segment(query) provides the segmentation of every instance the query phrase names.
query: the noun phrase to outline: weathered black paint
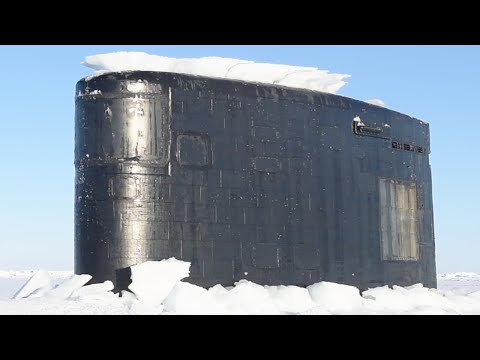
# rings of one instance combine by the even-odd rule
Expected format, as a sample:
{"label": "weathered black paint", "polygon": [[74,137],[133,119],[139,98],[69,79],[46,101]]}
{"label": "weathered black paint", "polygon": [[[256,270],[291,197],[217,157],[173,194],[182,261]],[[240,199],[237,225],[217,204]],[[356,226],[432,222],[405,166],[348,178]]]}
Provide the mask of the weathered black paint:
{"label": "weathered black paint", "polygon": [[[95,282],[110,280],[126,286],[117,276],[125,268],[145,261],[174,257],[192,262],[190,281],[201,286],[230,285],[243,278],[262,284],[292,284],[304,286],[323,280],[349,284],[364,288],[387,284],[408,285],[421,282],[430,287],[436,286],[431,177],[429,161],[429,124],[396,112],[344,97],[311,91],[168,73],[146,72],[108,74],[78,82],[76,92],[76,124],[75,273],[91,273]],[[418,232],[418,261],[386,261],[382,259],[379,190],[379,178],[416,184],[416,224]]]}

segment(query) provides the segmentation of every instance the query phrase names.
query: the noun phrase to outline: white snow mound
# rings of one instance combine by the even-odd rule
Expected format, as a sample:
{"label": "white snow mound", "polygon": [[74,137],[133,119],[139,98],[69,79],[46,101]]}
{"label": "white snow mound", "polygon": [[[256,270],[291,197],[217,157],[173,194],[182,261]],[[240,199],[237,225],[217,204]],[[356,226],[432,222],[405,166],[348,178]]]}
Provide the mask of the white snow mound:
{"label": "white snow mound", "polygon": [[46,294],[49,296],[58,299],[66,299],[71,296],[73,292],[81,288],[92,279],[91,275],[84,274],[80,275],[73,275],[68,279],[58,285],[53,289]]}
{"label": "white snow mound", "polygon": [[131,277],[132,282],[128,287],[137,297],[140,302],[147,303],[153,307],[161,305],[161,304],[169,294],[175,285],[181,280],[189,276],[190,263],[181,261],[174,258],[170,258],[162,261],[149,261],[131,267],[132,274]]}
{"label": "white snow mound", "polygon": [[235,285],[232,289],[228,290],[221,286],[217,285],[209,290],[215,297],[226,309],[229,314],[241,315],[245,314],[252,315],[258,315],[262,314],[267,315],[275,315],[281,313],[265,287],[246,280],[241,280],[235,283]]}
{"label": "white snow mound", "polygon": [[178,282],[163,303],[165,311],[178,314],[193,315],[198,315],[211,314],[216,315],[223,314],[227,314],[226,308],[223,304],[216,300],[214,294],[203,288],[186,282]]}
{"label": "white snow mound", "polygon": [[39,270],[25,283],[13,297],[13,299],[18,299],[25,298],[31,295],[36,292],[37,293],[45,293],[53,288],[53,282],[50,276],[47,271],[43,270]]}
{"label": "white snow mound", "polygon": [[111,53],[87,56],[84,61],[84,65],[95,70],[97,75],[112,72],[139,71],[151,71],[166,72],[202,76],[214,78],[237,80],[258,83],[282,85],[288,87],[306,89],[334,94],[347,84],[345,80],[351,75],[333,73],[313,67],[305,67],[264,63],[256,63],[252,61],[239,59],[216,57],[188,58],[173,58],[149,54],[142,52],[116,52]]}
{"label": "white snow mound", "polygon": [[74,291],[70,297],[70,298],[80,300],[109,300],[107,299],[117,296],[111,291],[115,288],[111,281],[105,281],[104,283],[94,284],[82,287]]}
{"label": "white snow mound", "polygon": [[328,282],[321,282],[307,287],[313,301],[321,308],[330,312],[336,312],[340,313],[349,312],[362,307],[362,298],[359,291],[356,287],[334,283]]}
{"label": "white snow mound", "polygon": [[265,286],[265,288],[269,294],[273,302],[280,312],[288,314],[293,314],[306,311],[316,306],[315,302],[312,299],[308,290],[308,289],[296,286]]}

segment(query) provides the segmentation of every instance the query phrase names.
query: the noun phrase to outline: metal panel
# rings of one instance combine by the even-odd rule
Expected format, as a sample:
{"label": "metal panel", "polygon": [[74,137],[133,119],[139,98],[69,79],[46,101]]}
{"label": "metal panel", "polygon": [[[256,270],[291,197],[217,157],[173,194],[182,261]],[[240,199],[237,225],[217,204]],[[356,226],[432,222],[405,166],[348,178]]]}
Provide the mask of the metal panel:
{"label": "metal panel", "polygon": [[381,232],[382,254],[383,260],[398,260],[402,261],[415,260],[419,260],[419,236],[417,222],[417,216],[416,185],[413,183],[400,182],[390,179],[384,179],[379,179],[380,195],[381,217]]}

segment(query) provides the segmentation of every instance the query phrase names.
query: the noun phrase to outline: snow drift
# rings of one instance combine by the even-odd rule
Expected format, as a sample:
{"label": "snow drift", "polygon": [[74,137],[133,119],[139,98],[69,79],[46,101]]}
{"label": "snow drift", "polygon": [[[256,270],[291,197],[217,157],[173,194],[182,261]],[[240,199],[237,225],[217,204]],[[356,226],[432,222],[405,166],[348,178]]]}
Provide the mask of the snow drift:
{"label": "snow drift", "polygon": [[280,85],[288,87],[306,89],[334,94],[344,86],[350,75],[334,73],[314,67],[305,67],[263,63],[256,63],[252,61],[238,59],[217,57],[187,58],[172,58],[139,52],[116,52],[111,53],[87,56],[84,61],[84,65],[95,70],[97,75],[112,72],[137,71],[151,71],[166,72],[202,76],[214,78],[236,80],[259,83]]}
{"label": "snow drift", "polygon": [[[462,273],[439,276],[439,282],[453,283],[457,286],[448,286],[444,289],[428,289],[419,284],[408,287],[380,287],[368,290],[362,293],[355,287],[327,282],[316,283],[306,288],[294,286],[262,286],[243,279],[230,288],[217,285],[208,290],[183,281],[189,274],[190,263],[172,259],[159,261],[151,261],[132,267],[132,282],[129,288],[131,292],[124,291],[120,294],[113,294],[113,285],[109,280],[101,284],[85,285],[90,279],[90,275],[73,275],[54,286],[52,277],[45,271],[36,272],[10,301],[0,301],[0,314],[293,314],[316,315],[343,314],[480,314],[480,274]],[[462,277],[469,287],[458,287]]]}

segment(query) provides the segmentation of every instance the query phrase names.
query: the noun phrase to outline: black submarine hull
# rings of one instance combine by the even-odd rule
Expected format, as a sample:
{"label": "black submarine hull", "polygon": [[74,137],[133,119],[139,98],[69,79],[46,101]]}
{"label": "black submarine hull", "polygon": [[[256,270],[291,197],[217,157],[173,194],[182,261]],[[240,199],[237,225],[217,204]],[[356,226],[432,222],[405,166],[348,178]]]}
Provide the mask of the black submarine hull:
{"label": "black submarine hull", "polygon": [[336,95],[284,87],[169,73],[137,71],[107,74],[79,81],[76,88],[75,145],[75,274],[90,273],[94,282],[113,281],[120,290],[128,285],[128,267],[150,260],[159,260],[172,257],[191,262],[191,275],[186,281],[205,287],[221,284],[227,286],[243,279],[266,285],[308,285],[322,281],[344,283],[364,289],[384,285],[410,285],[419,283],[436,288],[436,279],[429,127],[427,123],[394,111]]}

